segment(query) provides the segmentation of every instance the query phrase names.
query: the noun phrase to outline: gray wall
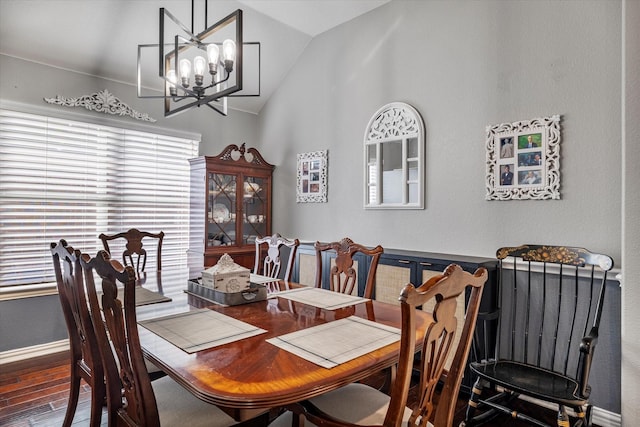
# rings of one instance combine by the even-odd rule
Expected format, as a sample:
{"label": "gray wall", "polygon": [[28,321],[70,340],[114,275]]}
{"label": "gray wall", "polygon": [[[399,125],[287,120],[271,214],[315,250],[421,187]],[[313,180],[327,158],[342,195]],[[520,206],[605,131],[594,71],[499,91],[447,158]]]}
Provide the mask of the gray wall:
{"label": "gray wall", "polygon": [[[314,39],[282,85],[260,114],[260,149],[275,166],[273,231],[305,240],[335,240],[345,236],[369,245],[493,257],[497,247],[527,243],[568,244],[610,254],[619,267],[621,260],[621,48],[621,3],[617,1],[421,1],[397,0]],[[394,100],[410,103],[422,114],[426,127],[426,209],[415,211],[364,211],[363,206],[363,136],[368,121],[379,107]],[[561,201],[485,201],[485,125],[524,120],[555,114],[561,114]],[[602,333],[610,335],[597,352],[592,380],[594,405],[620,413],[619,371],[608,368],[620,364],[620,289],[614,284],[609,287]],[[328,204],[297,204],[295,200],[296,153],[329,149]]]}
{"label": "gray wall", "polygon": [[[280,208],[274,218],[273,230],[305,240],[332,240],[345,236],[370,245],[492,257],[497,247],[523,243],[570,244],[608,253],[620,264],[620,146],[621,3],[613,1],[397,1],[386,5],[314,39],[282,85],[260,114],[260,147],[267,160],[276,164],[274,204]],[[368,121],[379,107],[393,101],[409,102],[422,114],[426,127],[426,209],[415,211],[363,211],[363,136]],[[485,126],[554,114],[562,114],[561,171],[561,201],[485,201]],[[295,204],[295,153],[329,150],[328,204]],[[337,214],[350,220],[336,221]]]}

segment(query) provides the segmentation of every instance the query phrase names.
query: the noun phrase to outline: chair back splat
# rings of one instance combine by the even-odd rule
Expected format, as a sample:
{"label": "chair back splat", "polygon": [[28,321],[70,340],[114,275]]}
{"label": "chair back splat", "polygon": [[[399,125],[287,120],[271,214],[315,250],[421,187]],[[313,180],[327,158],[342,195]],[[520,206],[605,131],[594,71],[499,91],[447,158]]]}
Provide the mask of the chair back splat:
{"label": "chair back splat", "polygon": [[[366,298],[372,298],[373,294],[375,277],[378,263],[380,258],[384,251],[381,245],[372,248],[368,248],[360,244],[354,242],[349,238],[344,238],[337,242],[325,243],[316,242],[314,245],[316,253],[316,287],[322,287],[323,263],[322,251],[335,251],[335,263],[329,268],[329,288],[333,291],[349,294],[355,293]],[[354,265],[355,261],[354,256],[357,254],[361,254],[367,257],[368,270],[367,277],[364,289],[358,289],[358,272]]]}
{"label": "chair back splat", "polygon": [[[508,402],[519,395],[524,395],[558,405],[558,421],[570,426],[565,406],[572,408],[578,416],[575,426],[591,426],[591,406],[588,402],[591,389],[588,382],[598,336],[606,287],[607,274],[613,267],[613,260],[607,255],[592,253],[584,248],[542,245],[524,245],[517,247],[503,247],[496,252],[499,263],[499,314],[494,353],[482,355],[470,365],[472,373],[477,377],[467,411],[465,426],[479,425],[501,414],[513,414]],[[481,399],[483,388],[501,386],[505,391],[490,400]],[[528,414],[518,414],[518,418],[531,423],[539,422]]]}
{"label": "chair back splat", "polygon": [[98,236],[102,242],[105,251],[111,253],[109,242],[118,239],[126,239],[126,245],[122,253],[122,261],[125,265],[133,265],[139,279],[145,270],[147,259],[147,251],[143,246],[143,238],[151,238],[157,240],[156,271],[162,270],[161,259],[161,255],[164,232],[153,233],[132,228],[125,232],[109,235],[103,233]]}
{"label": "chair back splat", "polygon": [[90,426],[95,427],[101,424],[102,407],[105,395],[104,373],[92,320],[87,304],[82,269],[80,263],[80,252],[69,246],[64,239],[50,245],[59,296],[69,336],[70,348],[70,391],[65,418],[62,425],[67,427],[72,424],[78,402],[81,380],[85,381],[91,388],[91,405]]}
{"label": "chair back splat", "polygon": [[[255,243],[256,251],[254,268],[253,273],[275,278],[280,278],[286,281],[290,280],[296,252],[300,243],[298,239],[290,240],[276,233],[274,235],[261,238],[256,238]],[[283,256],[281,252],[284,246],[289,253]],[[285,270],[282,271],[283,264],[286,264]],[[266,254],[262,254],[266,248]],[[262,269],[259,268],[262,263]]]}

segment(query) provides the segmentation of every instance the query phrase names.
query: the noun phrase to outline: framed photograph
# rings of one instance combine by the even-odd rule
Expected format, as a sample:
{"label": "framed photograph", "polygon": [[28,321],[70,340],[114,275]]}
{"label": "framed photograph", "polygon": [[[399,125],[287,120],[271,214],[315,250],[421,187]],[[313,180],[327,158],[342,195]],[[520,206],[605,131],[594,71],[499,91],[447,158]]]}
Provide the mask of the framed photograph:
{"label": "framed photograph", "polygon": [[325,150],[306,153],[297,154],[297,197],[296,201],[299,203],[321,203],[327,201],[327,166],[328,152]]}
{"label": "framed photograph", "polygon": [[560,199],[560,115],[554,115],[526,121],[513,122],[487,126],[486,147],[486,200]]}

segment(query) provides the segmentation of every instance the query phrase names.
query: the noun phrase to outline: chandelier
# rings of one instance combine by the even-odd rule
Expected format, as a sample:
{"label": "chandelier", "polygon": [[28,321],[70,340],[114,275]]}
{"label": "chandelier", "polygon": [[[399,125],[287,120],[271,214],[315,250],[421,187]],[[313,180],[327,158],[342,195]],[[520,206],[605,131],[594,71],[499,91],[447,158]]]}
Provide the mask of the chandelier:
{"label": "chandelier", "polygon": [[[194,107],[207,106],[222,114],[227,116],[227,97],[243,89],[243,39],[242,10],[236,10],[212,25],[208,26],[208,0],[204,1],[204,30],[198,33],[194,32],[194,0],[191,1],[191,30],[164,8],[159,8],[159,44],[138,44],[137,77],[138,98],[160,98],[164,100],[164,114],[168,117]],[[143,94],[143,72],[145,53],[148,49],[157,50],[158,72],[153,85],[162,84],[155,89],[164,93],[161,95]],[[258,46],[258,69],[259,67],[259,43],[248,43]]]}

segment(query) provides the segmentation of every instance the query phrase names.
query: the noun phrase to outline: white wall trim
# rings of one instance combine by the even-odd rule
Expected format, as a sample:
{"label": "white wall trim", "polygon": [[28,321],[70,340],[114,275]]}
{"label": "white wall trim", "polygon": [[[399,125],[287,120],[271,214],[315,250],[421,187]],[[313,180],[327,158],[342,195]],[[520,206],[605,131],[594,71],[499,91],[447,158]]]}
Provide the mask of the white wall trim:
{"label": "white wall trim", "polygon": [[69,340],[66,339],[43,344],[0,352],[0,366],[14,362],[23,361],[28,359],[47,355],[69,350]]}
{"label": "white wall trim", "polygon": [[[592,423],[602,427],[621,427],[622,424],[621,419],[621,414],[617,414],[601,408],[594,406],[592,412]],[[518,397],[523,400],[554,411],[557,411],[557,405],[537,399],[522,395]],[[570,416],[575,416],[575,412],[571,409],[567,407],[567,411]]]}
{"label": "white wall trim", "polygon": [[55,295],[58,293],[57,287],[55,282],[51,283],[46,283],[36,284],[5,287],[0,287],[0,301],[4,301],[32,297]]}

